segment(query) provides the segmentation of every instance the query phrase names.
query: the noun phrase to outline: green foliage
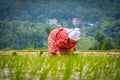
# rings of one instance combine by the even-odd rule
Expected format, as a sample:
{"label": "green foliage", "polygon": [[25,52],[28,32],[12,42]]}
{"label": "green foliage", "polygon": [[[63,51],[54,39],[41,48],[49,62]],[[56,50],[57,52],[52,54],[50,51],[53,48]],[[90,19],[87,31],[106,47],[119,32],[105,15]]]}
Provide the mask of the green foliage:
{"label": "green foliage", "polygon": [[50,26],[48,26],[45,28],[45,32],[46,32],[48,36],[50,34],[51,30],[55,29]]}
{"label": "green foliage", "polygon": [[98,31],[95,35],[95,38],[100,44],[98,48],[98,49],[103,50],[108,50],[113,48],[112,41],[112,40],[106,37],[103,33],[99,32]]}
{"label": "green foliage", "polygon": [[46,49],[40,49],[40,55],[39,53],[40,57],[44,52],[48,52],[48,50]]}
{"label": "green foliage", "polygon": [[97,32],[95,35],[95,39],[99,41],[100,44],[102,44],[103,40],[105,37],[105,35],[101,32]]}
{"label": "green foliage", "polygon": [[28,55],[24,56],[16,56],[10,55],[12,56],[1,55],[0,58],[0,79],[4,80],[5,79],[12,79],[16,80],[17,79],[30,80],[39,79],[46,80],[48,79],[55,80],[59,79],[64,80],[82,80],[80,79],[84,80],[88,79],[93,80],[100,79],[119,80],[120,76],[119,69],[120,71],[120,65],[119,60],[120,62],[120,56],[118,55],[108,55],[110,56],[104,55],[100,55],[96,56],[92,55],[85,55],[87,56],[81,55],[75,55],[57,56],[32,56]]}
{"label": "green foliage", "polygon": [[[9,0],[1,0],[0,3],[0,49],[8,48],[11,49],[16,49],[35,48],[33,49],[42,48],[47,48],[47,39],[48,35],[53,28],[51,28],[51,26],[45,24],[46,19],[51,19],[56,18],[58,21],[58,23],[62,24],[63,27],[73,28],[72,19],[76,17],[80,19],[80,23],[81,24],[76,27],[83,28],[81,31],[83,34],[82,33],[82,37],[93,37],[94,40],[96,45],[97,43],[97,48],[94,44],[95,47],[85,47],[81,49],[87,49],[85,50],[92,49],[101,49],[101,45],[98,45],[103,43],[102,48],[107,49],[120,49],[120,32],[119,34],[120,28],[120,1],[118,0],[70,0],[22,0],[15,0],[17,1]],[[85,28],[86,27],[81,26],[86,22],[95,24],[94,26],[88,29],[84,29]],[[100,36],[97,32],[99,31],[103,33],[105,38],[102,38],[102,33]],[[92,39],[88,39],[88,43],[92,45],[91,40]],[[98,37],[94,35],[96,35],[97,33]],[[108,42],[104,41],[106,39],[107,41]],[[110,47],[107,46],[110,45]],[[106,42],[106,46],[105,43],[105,42]]]}
{"label": "green foliage", "polygon": [[3,48],[2,51],[9,51],[11,49],[7,48]]}
{"label": "green foliage", "polygon": [[99,42],[91,38],[89,38],[83,37],[85,38],[81,38],[77,46],[77,49],[80,50],[95,50],[99,48],[97,47],[101,44],[97,43]]}
{"label": "green foliage", "polygon": [[101,46],[101,49],[99,50],[106,50],[106,47],[107,41],[104,37],[103,42]]}
{"label": "green foliage", "polygon": [[[40,30],[41,27],[46,27],[45,25],[41,24],[41,26],[37,27],[39,23],[21,22],[23,21],[14,21],[8,22],[4,21],[0,21],[0,27],[1,25],[0,32],[1,36],[0,43],[1,47],[0,45],[0,49],[5,48],[16,49],[20,49],[31,48],[31,47],[35,49],[38,48],[43,47],[44,45],[43,43],[46,39],[47,41],[47,36],[45,36],[44,29],[42,29]],[[31,24],[35,26],[30,26]]]}
{"label": "green foliage", "polygon": [[34,45],[34,49],[38,48],[37,47],[37,42],[35,40]]}
{"label": "green foliage", "polygon": [[12,52],[11,54],[13,55],[17,55],[17,52]]}
{"label": "green foliage", "polygon": [[35,50],[34,48],[29,48],[31,47],[23,49],[23,51],[26,51],[31,52]]}
{"label": "green foliage", "polygon": [[55,18],[59,19],[60,23],[62,20],[62,22],[67,21],[68,26],[70,23],[70,19],[77,17],[81,19],[81,20],[94,22],[103,20],[104,19],[109,18],[116,19],[120,18],[119,13],[120,15],[119,8],[119,0],[109,1],[107,0],[103,1],[105,0],[98,1],[100,0],[85,0],[87,1],[80,0],[82,1],[76,0],[69,0],[71,1],[65,0],[66,1],[62,0],[61,1],[57,0],[46,1],[42,0],[41,1],[37,0],[36,1],[30,0],[22,1],[24,0],[19,0],[12,2],[14,1],[10,0],[6,2],[6,0],[2,0],[1,2],[0,15],[1,13],[0,19],[3,20],[17,20],[37,22],[44,22],[45,19],[51,18]]}
{"label": "green foliage", "polygon": [[120,48],[119,43],[120,45],[120,39],[119,41],[120,37],[119,39],[120,33],[119,34],[120,27],[118,26],[120,26],[119,22],[120,24],[120,20],[111,21],[109,20],[104,20],[101,24],[101,26],[99,30],[100,31],[102,32],[100,33],[101,32],[97,32],[95,35],[95,39],[97,40],[102,44],[104,41],[105,38],[107,41],[106,45],[106,49],[114,49],[116,45],[117,50],[118,49]]}
{"label": "green foliage", "polygon": [[120,20],[115,20],[117,21],[108,21],[109,23],[109,25],[105,27],[108,29],[104,29],[104,33],[109,37],[112,38],[112,39],[114,43],[114,45],[112,45],[118,47],[119,50],[120,46],[120,31],[119,33],[120,29]]}

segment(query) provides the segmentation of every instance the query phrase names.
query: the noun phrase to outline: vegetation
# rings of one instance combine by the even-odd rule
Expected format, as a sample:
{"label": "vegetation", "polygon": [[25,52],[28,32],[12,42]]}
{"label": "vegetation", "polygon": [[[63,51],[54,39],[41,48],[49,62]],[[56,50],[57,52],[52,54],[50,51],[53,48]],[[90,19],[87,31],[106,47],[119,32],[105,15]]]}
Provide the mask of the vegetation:
{"label": "vegetation", "polygon": [[[120,52],[120,0],[0,0],[0,80],[36,80],[58,80],[56,79],[63,80],[120,80],[120,55],[107,55],[106,53],[115,52],[118,53]],[[58,23],[62,25],[63,27],[72,28],[76,27],[80,28],[81,32],[81,38],[77,46],[77,50],[80,54],[73,55],[55,56],[43,56],[47,50],[47,40],[49,33],[56,27],[45,23],[49,19],[57,19]],[[76,26],[72,24],[72,19],[77,17],[80,21],[80,24]],[[84,24],[86,23],[91,23],[95,26],[85,27]],[[80,55],[85,53],[83,51],[90,53],[89,55]],[[94,55],[95,53],[100,53],[96,55]],[[101,52],[106,54],[100,54]],[[33,54],[34,55],[30,55],[30,53]]]}
{"label": "vegetation", "polygon": [[63,80],[76,80],[87,79],[94,80],[98,79],[105,80],[119,80],[120,78],[119,74],[120,75],[119,71],[120,69],[120,65],[119,60],[120,62],[120,56],[118,55],[100,55],[96,56],[92,55],[85,55],[87,56],[81,55],[75,55],[57,56],[37,56],[25,55],[27,56],[14,55],[8,56],[10,55],[1,55],[0,58],[0,79],[5,80],[3,79],[8,79],[17,80],[15,79],[22,80],[20,79],[26,80],[31,79],[29,80],[38,79],[47,80],[49,79],[54,80],[58,79]]}
{"label": "vegetation", "polygon": [[[58,20],[58,23],[62,24],[63,27],[67,27],[70,28],[77,27],[72,24],[72,19],[75,18],[79,18],[81,22],[78,26],[81,30],[82,35],[81,38],[83,41],[80,42],[77,49],[80,50],[86,49],[87,50],[101,50],[116,49],[120,49],[120,4],[120,0],[14,0],[1,0],[0,3],[0,49],[22,49],[31,48],[35,49],[42,48],[47,48],[47,41],[48,35],[53,28],[52,26],[46,24],[45,21],[48,19],[54,19],[54,18]],[[95,25],[94,26],[87,28],[81,25],[84,23],[92,23]],[[91,46],[84,48],[80,46],[84,46],[85,43]]]}

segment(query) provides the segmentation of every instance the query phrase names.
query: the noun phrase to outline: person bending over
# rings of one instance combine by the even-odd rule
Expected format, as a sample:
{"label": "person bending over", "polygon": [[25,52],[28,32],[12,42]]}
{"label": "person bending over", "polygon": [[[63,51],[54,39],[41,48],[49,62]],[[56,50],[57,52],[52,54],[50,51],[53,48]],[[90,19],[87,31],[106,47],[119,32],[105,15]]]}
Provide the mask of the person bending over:
{"label": "person bending over", "polygon": [[61,27],[59,28],[57,28],[51,31],[48,38],[48,54],[54,54],[65,55],[70,53],[74,53],[75,49],[76,51],[76,46],[80,38],[80,29],[79,28],[69,29]]}

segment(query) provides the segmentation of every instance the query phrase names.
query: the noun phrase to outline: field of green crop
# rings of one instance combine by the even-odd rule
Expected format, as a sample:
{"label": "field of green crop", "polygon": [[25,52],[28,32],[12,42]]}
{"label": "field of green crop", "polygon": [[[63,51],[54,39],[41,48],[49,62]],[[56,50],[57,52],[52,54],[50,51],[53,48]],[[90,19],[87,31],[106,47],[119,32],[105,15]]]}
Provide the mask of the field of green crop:
{"label": "field of green crop", "polygon": [[81,55],[75,54],[77,55],[73,55],[55,56],[42,56],[24,55],[0,55],[0,80],[119,80],[120,78],[120,55]]}

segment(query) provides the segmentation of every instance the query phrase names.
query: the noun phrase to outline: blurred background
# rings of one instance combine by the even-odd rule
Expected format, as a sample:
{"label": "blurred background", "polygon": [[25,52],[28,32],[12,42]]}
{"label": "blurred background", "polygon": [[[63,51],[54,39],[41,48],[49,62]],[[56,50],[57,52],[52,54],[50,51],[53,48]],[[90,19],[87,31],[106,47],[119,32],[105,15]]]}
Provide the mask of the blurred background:
{"label": "blurred background", "polygon": [[115,50],[120,49],[120,0],[0,0],[0,50],[7,49],[13,50],[18,49],[40,49],[42,48],[47,49],[47,39],[49,34],[52,29],[62,26],[63,27],[69,28],[73,28],[77,27],[80,28],[81,34],[81,38],[77,46],[77,50]]}

